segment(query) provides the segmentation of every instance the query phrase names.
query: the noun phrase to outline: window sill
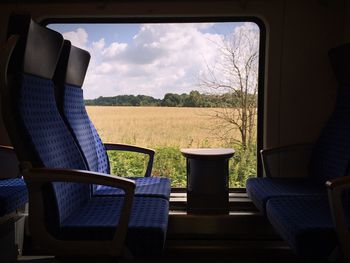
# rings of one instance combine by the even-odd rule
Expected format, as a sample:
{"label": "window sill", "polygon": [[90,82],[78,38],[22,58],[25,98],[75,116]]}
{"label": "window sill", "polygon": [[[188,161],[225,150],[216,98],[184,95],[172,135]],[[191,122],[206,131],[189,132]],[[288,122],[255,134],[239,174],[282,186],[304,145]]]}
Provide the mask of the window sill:
{"label": "window sill", "polygon": [[[229,198],[230,215],[232,214],[245,212],[248,213],[258,213],[258,211],[245,192],[245,189],[230,189]],[[173,188],[170,198],[170,209],[172,213],[181,214],[187,214],[186,212],[187,200],[187,196],[186,189],[181,189],[179,188],[175,190]]]}

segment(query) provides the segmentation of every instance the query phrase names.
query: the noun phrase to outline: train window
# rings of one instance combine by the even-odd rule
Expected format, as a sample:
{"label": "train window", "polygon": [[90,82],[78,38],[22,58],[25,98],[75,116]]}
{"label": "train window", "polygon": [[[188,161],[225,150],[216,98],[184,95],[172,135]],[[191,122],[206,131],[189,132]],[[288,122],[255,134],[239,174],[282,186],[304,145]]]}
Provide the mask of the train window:
{"label": "train window", "polygon": [[[74,45],[89,51],[91,55],[90,65],[83,85],[86,106],[88,113],[104,142],[125,143],[154,148],[156,152],[152,174],[171,178],[172,187],[186,188],[186,160],[180,153],[180,148],[235,148],[235,154],[229,164],[229,184],[231,188],[245,188],[246,178],[257,176],[258,123],[262,113],[258,104],[262,95],[261,86],[261,29],[255,22],[226,22],[134,23],[50,23],[48,27],[59,32]],[[148,159],[140,154],[123,153],[109,153],[113,173],[122,176],[141,175]]]}

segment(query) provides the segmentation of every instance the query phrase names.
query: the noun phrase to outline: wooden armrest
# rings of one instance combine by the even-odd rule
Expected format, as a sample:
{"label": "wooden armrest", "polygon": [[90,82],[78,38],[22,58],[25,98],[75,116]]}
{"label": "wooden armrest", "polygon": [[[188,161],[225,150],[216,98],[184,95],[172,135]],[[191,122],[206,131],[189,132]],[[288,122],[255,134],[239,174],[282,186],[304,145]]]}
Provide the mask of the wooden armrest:
{"label": "wooden armrest", "polygon": [[311,150],[314,145],[309,143],[307,144],[296,144],[284,146],[272,148],[264,149],[260,150],[260,153],[264,155],[268,155],[290,151],[300,151]]}
{"label": "wooden armrest", "polygon": [[329,190],[334,190],[343,189],[349,187],[350,187],[350,176],[342,176],[344,177],[339,177],[328,181],[327,180],[326,185]]}
{"label": "wooden armrest", "polygon": [[69,169],[49,168],[31,168],[24,171],[25,176],[25,180],[31,182],[38,182],[42,183],[59,181],[62,182],[71,182],[93,184],[97,184],[120,188],[124,190],[132,193],[135,189],[135,185],[134,181],[121,177],[108,175],[106,174],[82,170]]}
{"label": "wooden armrest", "polygon": [[105,143],[106,150],[115,150],[130,151],[135,152],[142,153],[150,155],[154,155],[155,153],[155,151],[153,149],[142,147],[126,144],[119,144]]}
{"label": "wooden armrest", "polygon": [[344,209],[342,200],[342,196],[343,190],[350,187],[350,176],[344,176],[327,181],[326,184],[328,190],[328,194],[329,200],[333,221],[335,225],[335,228],[339,242],[340,249],[342,254],[345,259],[350,259],[350,239],[349,226],[347,225],[347,221],[345,217]]}
{"label": "wooden armrest", "polygon": [[10,153],[14,153],[14,148],[11,146],[0,145],[0,151],[9,152]]}
{"label": "wooden armrest", "polygon": [[260,151],[263,168],[267,177],[273,177],[272,174],[272,164],[274,159],[276,163],[276,158],[279,158],[277,162],[280,162],[282,158],[291,158],[296,157],[300,159],[302,159],[301,160],[300,164],[304,164],[304,162],[311,153],[313,148],[313,144],[293,144],[295,145],[291,145],[279,147],[274,148],[264,149]]}
{"label": "wooden armrest", "polygon": [[114,150],[123,151],[127,151],[141,153],[149,155],[149,158],[145,174],[144,176],[147,177],[151,176],[153,165],[155,151],[152,149],[137,146],[125,144],[117,144],[107,143],[105,144],[104,144],[107,151]]}
{"label": "wooden armrest", "polygon": [[[74,251],[79,254],[95,254],[99,251],[110,249],[110,255],[121,255],[126,235],[134,197],[135,183],[131,180],[119,177],[98,173],[86,171],[69,169],[32,168],[26,168],[23,172],[29,191],[29,225],[36,238],[41,241],[41,245],[49,251],[54,248],[55,253],[60,253],[64,254],[68,251]],[[49,233],[44,225],[45,217],[44,204],[42,192],[42,186],[49,182],[68,182],[106,185],[123,189],[125,193],[123,200],[123,205],[114,236],[112,241],[93,241],[89,240],[83,241],[64,241],[58,240]]]}

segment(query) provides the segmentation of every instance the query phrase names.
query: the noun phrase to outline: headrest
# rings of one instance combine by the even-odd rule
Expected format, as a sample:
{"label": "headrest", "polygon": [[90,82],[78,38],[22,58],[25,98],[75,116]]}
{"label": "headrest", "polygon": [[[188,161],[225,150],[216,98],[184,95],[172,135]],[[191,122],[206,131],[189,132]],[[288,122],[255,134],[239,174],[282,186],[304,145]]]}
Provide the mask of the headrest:
{"label": "headrest", "polygon": [[49,79],[52,79],[56,66],[61,50],[63,42],[63,38],[61,34],[45,27],[42,27],[26,16],[23,17],[15,16],[10,18],[8,34],[16,34],[20,35],[19,43],[16,47],[14,55],[12,59],[12,71],[18,71],[19,67],[25,73]]}
{"label": "headrest", "polygon": [[337,80],[341,86],[349,86],[350,88],[350,43],[346,43],[330,50],[329,55],[332,67]]}
{"label": "headrest", "polygon": [[82,86],[85,78],[86,73],[90,60],[90,56],[89,52],[71,45],[70,41],[65,40],[60,59],[57,68],[54,79],[56,83],[63,84],[68,84],[80,87]]}
{"label": "headrest", "polygon": [[31,74],[50,79],[52,79],[59,57],[63,42],[63,36],[59,33],[50,29],[42,27],[35,23],[36,22],[31,21],[28,34],[24,57],[23,68],[24,73]]}

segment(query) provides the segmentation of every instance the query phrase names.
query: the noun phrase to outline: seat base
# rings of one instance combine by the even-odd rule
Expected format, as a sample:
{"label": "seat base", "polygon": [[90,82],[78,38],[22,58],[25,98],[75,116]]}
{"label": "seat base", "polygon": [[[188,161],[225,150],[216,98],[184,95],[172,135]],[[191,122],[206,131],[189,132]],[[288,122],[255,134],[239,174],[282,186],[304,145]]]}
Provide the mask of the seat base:
{"label": "seat base", "polygon": [[246,190],[249,197],[261,213],[266,214],[266,204],[268,200],[278,197],[291,196],[318,195],[317,196],[323,195],[327,195],[325,186],[313,181],[308,178],[271,178],[266,177],[262,178],[249,178],[246,183]]}
{"label": "seat base", "polygon": [[[276,230],[281,236],[299,256],[312,259],[326,259],[331,255],[337,244],[337,240],[331,215],[329,204],[327,197],[317,196],[304,196],[300,197],[287,197],[271,199],[267,203],[266,212],[269,220]],[[347,219],[349,219],[350,215],[347,215]],[[348,211],[350,209],[344,209]]]}
{"label": "seat base", "polygon": [[[126,240],[126,245],[133,255],[156,255],[160,254],[163,248],[167,229],[169,205],[168,201],[161,198],[135,197],[133,203]],[[113,237],[123,203],[123,197],[94,197],[82,207],[72,214],[62,222],[59,238],[65,240],[111,240]]]}
{"label": "seat base", "polygon": [[[168,178],[154,177],[125,177],[134,181],[135,181],[136,185],[135,192],[135,196],[154,197],[160,197],[169,200],[170,196],[171,188],[170,180]],[[97,185],[94,187],[93,194],[95,196],[123,196],[124,194],[123,190],[118,188],[111,187],[107,186]]]}

